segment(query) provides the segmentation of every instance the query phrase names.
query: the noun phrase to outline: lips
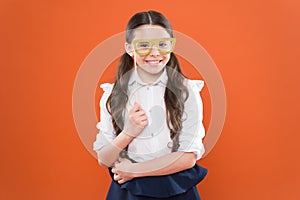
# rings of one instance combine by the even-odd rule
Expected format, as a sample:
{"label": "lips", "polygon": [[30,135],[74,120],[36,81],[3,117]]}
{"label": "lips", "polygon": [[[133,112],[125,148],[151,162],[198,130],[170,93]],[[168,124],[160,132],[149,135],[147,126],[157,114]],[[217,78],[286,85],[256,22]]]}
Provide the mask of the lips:
{"label": "lips", "polygon": [[163,59],[158,59],[154,60],[145,60],[146,63],[151,64],[160,64],[158,63],[162,62]]}

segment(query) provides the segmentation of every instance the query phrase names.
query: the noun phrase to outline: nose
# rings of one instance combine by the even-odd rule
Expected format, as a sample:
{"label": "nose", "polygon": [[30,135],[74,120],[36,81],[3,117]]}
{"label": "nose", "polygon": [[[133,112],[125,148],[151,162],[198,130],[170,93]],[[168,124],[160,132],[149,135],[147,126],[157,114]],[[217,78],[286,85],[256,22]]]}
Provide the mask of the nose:
{"label": "nose", "polygon": [[156,45],[153,45],[151,51],[150,50],[150,55],[156,56],[160,54],[160,53]]}

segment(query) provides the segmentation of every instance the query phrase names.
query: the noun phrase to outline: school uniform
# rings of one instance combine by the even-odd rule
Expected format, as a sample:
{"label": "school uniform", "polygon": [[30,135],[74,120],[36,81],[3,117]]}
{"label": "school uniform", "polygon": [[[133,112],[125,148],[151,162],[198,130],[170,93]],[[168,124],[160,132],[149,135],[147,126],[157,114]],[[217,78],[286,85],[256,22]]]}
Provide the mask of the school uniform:
{"label": "school uniform", "polygon": [[[170,131],[167,125],[166,118],[166,111],[164,99],[164,95],[168,79],[166,68],[154,83],[148,84],[143,82],[135,71],[129,74],[128,91],[128,100],[124,114],[125,120],[127,119],[129,111],[133,106],[136,100],[147,114],[148,124],[138,136],[128,145],[127,152],[128,157],[136,162],[144,162],[167,154],[172,152],[173,143],[170,137]],[[113,180],[113,175],[109,169],[109,172],[112,177],[112,182],[106,200],[142,200],[159,199],[182,200],[196,200],[200,199],[196,186],[205,176],[207,172],[206,169],[196,164],[193,168],[189,169],[173,174],[162,176],[156,176],[136,178],[123,184],[119,184]],[[199,93],[205,83],[200,80],[186,80],[184,84],[188,87],[189,95],[184,104],[184,109],[182,127],[178,140],[180,145],[177,151],[195,153],[197,160],[201,158],[204,152],[204,148],[202,140],[205,135],[205,131],[202,123],[203,113],[202,101]],[[109,143],[116,137],[112,124],[111,117],[106,108],[106,103],[114,84],[105,83],[100,86],[104,91],[100,101],[100,122],[96,125],[99,130],[94,143],[94,150],[97,152],[105,145]]]}

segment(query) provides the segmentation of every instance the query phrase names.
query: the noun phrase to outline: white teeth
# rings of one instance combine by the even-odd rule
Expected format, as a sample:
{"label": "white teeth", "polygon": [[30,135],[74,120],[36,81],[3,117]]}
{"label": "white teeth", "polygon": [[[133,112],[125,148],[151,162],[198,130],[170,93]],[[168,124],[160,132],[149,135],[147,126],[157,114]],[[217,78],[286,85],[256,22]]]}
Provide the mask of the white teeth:
{"label": "white teeth", "polygon": [[152,60],[154,61],[150,60],[152,61],[146,61],[147,63],[154,64],[159,64],[160,62],[160,60]]}

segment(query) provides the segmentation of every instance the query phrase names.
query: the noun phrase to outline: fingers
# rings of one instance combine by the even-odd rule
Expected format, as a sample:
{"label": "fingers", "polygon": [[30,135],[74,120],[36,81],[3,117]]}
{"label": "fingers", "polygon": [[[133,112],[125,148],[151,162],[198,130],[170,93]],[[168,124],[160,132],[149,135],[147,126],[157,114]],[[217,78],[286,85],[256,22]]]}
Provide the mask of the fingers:
{"label": "fingers", "polygon": [[122,179],[117,182],[120,184],[122,184],[126,182],[126,180],[124,179]]}
{"label": "fingers", "polygon": [[112,173],[116,174],[117,173],[115,168],[112,168],[111,171]]}
{"label": "fingers", "polygon": [[135,102],[131,110],[129,111],[133,113],[134,113],[140,110],[142,110],[141,106],[137,103]]}
{"label": "fingers", "polygon": [[133,119],[134,122],[138,124],[141,122],[143,122],[147,121],[147,118],[146,113],[145,115],[139,116]]}
{"label": "fingers", "polygon": [[112,172],[114,173],[113,179],[119,183],[120,184],[122,184],[126,182],[127,180],[119,175],[119,174],[115,172],[118,172],[114,169],[116,168],[112,168]]}
{"label": "fingers", "polygon": [[114,180],[116,181],[120,184],[122,184],[126,182],[127,180],[124,178],[123,178],[117,174],[114,174]]}
{"label": "fingers", "polygon": [[136,102],[135,102],[129,113],[131,114],[135,113],[139,111],[143,111],[142,107]]}
{"label": "fingers", "polygon": [[122,177],[118,175],[120,174],[114,174],[114,180],[117,181],[121,180],[122,178]]}
{"label": "fingers", "polygon": [[142,107],[140,106],[141,105],[136,102],[134,102],[134,107],[133,108],[137,110],[142,110]]}
{"label": "fingers", "polygon": [[130,113],[130,116],[135,118],[146,117],[146,113],[142,110],[140,110],[133,113]]}
{"label": "fingers", "polygon": [[118,174],[114,174],[114,180],[118,182],[120,184],[124,183],[127,181]]}
{"label": "fingers", "polygon": [[148,122],[147,116],[145,112],[139,104],[135,102],[132,108],[130,109],[128,114],[129,114],[128,118],[125,122],[123,132],[124,130],[124,133],[132,137],[137,137],[146,126],[147,126]]}
{"label": "fingers", "polygon": [[147,125],[147,116],[145,112],[138,103],[135,102],[133,107],[129,112],[129,118],[136,124],[143,127]]}

